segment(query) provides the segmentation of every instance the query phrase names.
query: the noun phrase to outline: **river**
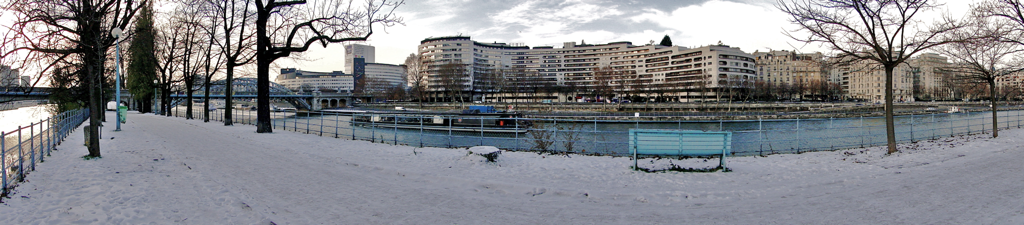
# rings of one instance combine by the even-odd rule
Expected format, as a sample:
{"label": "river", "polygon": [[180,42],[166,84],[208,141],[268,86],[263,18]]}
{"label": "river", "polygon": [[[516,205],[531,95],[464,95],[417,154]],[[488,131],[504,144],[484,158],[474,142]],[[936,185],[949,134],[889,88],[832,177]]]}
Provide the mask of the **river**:
{"label": "river", "polygon": [[51,104],[46,104],[44,105],[29,106],[10,110],[0,111],[0,131],[9,132],[17,130],[18,126],[27,126],[32,123],[36,123],[49,117],[52,115]]}
{"label": "river", "polygon": [[[622,121],[594,120],[549,120],[531,119],[534,124],[527,133],[489,133],[386,128],[367,124],[352,125],[351,116],[314,113],[310,114],[287,112],[274,112],[272,116],[275,129],[301,132],[332,137],[420,147],[467,147],[481,145],[495,146],[504,149],[615,155],[628,155],[629,129],[675,129],[732,132],[732,152],[736,155],[756,155],[845,149],[885,145],[886,141],[884,117],[867,117],[802,119],[707,121]],[[895,117],[897,142],[906,142],[940,138],[955,135],[991,132],[991,112],[974,112],[970,113],[939,113]],[[999,111],[999,128],[1018,128],[1024,126],[1024,111]],[[255,111],[236,110],[235,122],[243,123],[255,121]],[[223,116],[215,111],[210,117],[218,119]]]}

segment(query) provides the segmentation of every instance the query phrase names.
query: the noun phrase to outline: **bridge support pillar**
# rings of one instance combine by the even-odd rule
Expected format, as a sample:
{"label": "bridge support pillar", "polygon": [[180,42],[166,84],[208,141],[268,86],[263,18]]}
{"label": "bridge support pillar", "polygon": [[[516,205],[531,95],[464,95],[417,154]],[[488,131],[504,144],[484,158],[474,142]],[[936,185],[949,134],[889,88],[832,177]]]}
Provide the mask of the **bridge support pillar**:
{"label": "bridge support pillar", "polygon": [[322,110],[323,108],[321,101],[322,103],[322,93],[318,91],[314,91],[312,100],[310,103],[311,110],[316,111]]}

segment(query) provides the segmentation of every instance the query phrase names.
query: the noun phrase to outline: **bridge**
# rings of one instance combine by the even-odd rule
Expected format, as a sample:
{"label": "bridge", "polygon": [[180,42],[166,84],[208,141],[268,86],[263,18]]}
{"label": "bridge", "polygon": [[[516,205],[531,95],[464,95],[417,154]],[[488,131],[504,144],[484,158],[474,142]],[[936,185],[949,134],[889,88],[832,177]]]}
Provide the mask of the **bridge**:
{"label": "bridge", "polygon": [[[273,101],[282,101],[287,102],[297,109],[308,110],[321,110],[327,108],[349,107],[355,98],[365,98],[365,96],[355,95],[348,93],[333,93],[311,92],[303,93],[291,91],[278,83],[270,82],[270,99]],[[232,100],[253,101],[257,98],[257,87],[255,78],[234,78],[232,84]],[[226,89],[225,80],[211,81],[210,92],[210,99],[222,99],[226,98],[225,91]],[[182,93],[176,93],[169,96],[173,99],[172,105],[177,105],[186,100],[187,95]],[[193,92],[193,99],[201,99],[205,92],[201,89]]]}
{"label": "bridge", "polygon": [[[350,107],[356,98],[368,101],[370,96],[347,93],[325,93],[317,91],[301,93],[292,91],[277,83],[271,82],[270,100],[287,102],[297,109],[310,110],[318,110],[330,108]],[[48,87],[34,87],[31,92],[21,86],[15,88],[4,88],[0,94],[0,105],[7,104],[13,104],[20,101],[29,100],[47,100],[53,89]],[[232,84],[232,99],[243,101],[254,101],[257,97],[256,78],[236,78]],[[211,81],[210,94],[211,99],[225,99],[225,80]],[[122,89],[121,94],[122,104],[127,105],[131,108],[135,108],[133,98],[128,90]],[[176,105],[186,101],[187,94],[179,93],[171,94],[172,104]],[[193,92],[193,99],[201,99],[205,91],[200,87],[198,91]]]}

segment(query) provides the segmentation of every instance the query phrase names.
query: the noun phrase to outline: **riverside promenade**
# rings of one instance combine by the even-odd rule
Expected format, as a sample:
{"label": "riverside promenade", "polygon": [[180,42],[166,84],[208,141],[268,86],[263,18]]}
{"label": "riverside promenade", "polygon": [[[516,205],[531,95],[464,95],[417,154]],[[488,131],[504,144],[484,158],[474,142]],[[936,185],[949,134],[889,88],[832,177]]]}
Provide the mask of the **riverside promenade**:
{"label": "riverside promenade", "polygon": [[943,224],[1024,224],[1024,191],[1024,129],[1005,130],[996,140],[982,135],[964,136],[901,145],[902,153],[886,156],[881,148],[856,149],[844,151],[729,158],[731,173],[644,173],[630,170],[631,160],[625,157],[544,155],[524,152],[503,152],[496,163],[462,149],[418,148],[346,140],[284,131],[258,135],[252,125],[233,126],[130,112],[121,132],[114,132],[113,124],[105,125],[101,142],[103,158],[87,160],[80,128],[66,140],[0,204],[0,224],[63,224],[74,223],[111,224],[456,224],[677,224],[682,222],[738,224],[855,224],[878,223]]}

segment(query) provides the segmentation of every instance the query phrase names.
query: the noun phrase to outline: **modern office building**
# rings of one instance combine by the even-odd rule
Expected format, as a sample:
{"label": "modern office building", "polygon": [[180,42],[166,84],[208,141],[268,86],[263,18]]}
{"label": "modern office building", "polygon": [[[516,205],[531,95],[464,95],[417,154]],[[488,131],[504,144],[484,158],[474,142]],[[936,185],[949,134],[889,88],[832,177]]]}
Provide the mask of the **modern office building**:
{"label": "modern office building", "polygon": [[319,72],[305,71],[292,68],[283,68],[275,81],[290,89],[297,91],[310,91],[314,90],[325,91],[351,92],[355,90],[357,85],[367,79],[386,82],[391,86],[400,86],[404,88],[407,85],[404,79],[405,75],[405,70],[403,66],[397,65],[378,63],[374,63],[374,47],[364,45],[353,44],[345,46],[345,71]]}
{"label": "modern office building", "polygon": [[365,78],[375,79],[386,82],[390,84],[390,86],[400,86],[404,89],[407,88],[406,76],[405,67],[400,65],[385,64],[379,63],[365,63],[364,70]]}
{"label": "modern office building", "polygon": [[280,84],[291,90],[303,92],[308,91],[331,91],[344,93],[352,91],[355,83],[352,75],[343,73],[342,71],[322,72],[317,72],[298,70],[294,68],[282,68],[280,74],[276,77],[275,82]]}
{"label": "modern office building", "polygon": [[754,57],[736,48],[721,44],[691,48],[676,46],[647,45],[637,46],[625,41],[593,45],[566,41],[561,48],[546,46],[529,47],[521,44],[489,43],[476,42],[465,36],[425,38],[418,47],[424,72],[427,77],[428,89],[434,97],[454,99],[457,94],[459,98],[468,97],[475,101],[556,101],[607,100],[617,98],[628,98],[664,101],[707,101],[709,97],[719,99],[731,88],[751,88],[756,77]]}
{"label": "modern office building", "polygon": [[349,74],[354,74],[354,65],[355,67],[354,59],[358,58],[362,58],[366,64],[375,63],[375,47],[366,45],[354,44],[345,45],[344,63],[345,65],[343,72]]}

